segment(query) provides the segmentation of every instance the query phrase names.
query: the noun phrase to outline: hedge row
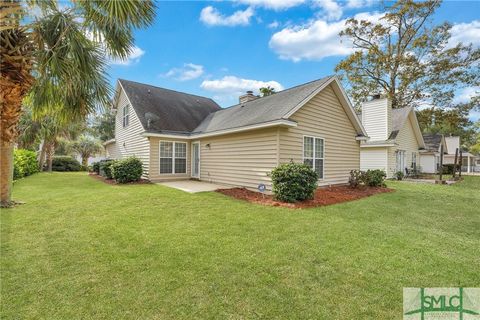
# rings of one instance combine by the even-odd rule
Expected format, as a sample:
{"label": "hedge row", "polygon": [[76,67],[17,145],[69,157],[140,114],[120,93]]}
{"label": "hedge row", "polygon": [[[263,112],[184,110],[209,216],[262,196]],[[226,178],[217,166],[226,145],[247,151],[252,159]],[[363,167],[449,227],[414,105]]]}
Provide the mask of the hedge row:
{"label": "hedge row", "polygon": [[115,179],[119,183],[125,183],[137,181],[140,179],[143,173],[143,166],[141,160],[135,157],[131,157],[126,159],[118,160],[113,160],[109,159],[96,162],[92,164],[92,171],[96,172],[96,173],[109,179]]}

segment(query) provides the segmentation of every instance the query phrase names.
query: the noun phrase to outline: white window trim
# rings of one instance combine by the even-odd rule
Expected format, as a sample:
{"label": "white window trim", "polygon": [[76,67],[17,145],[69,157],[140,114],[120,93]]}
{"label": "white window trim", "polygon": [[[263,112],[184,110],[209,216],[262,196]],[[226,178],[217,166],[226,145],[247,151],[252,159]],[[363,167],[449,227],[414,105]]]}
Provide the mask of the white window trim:
{"label": "white window trim", "polygon": [[315,139],[319,139],[323,140],[323,158],[317,158],[323,160],[322,174],[322,178],[317,179],[322,182],[325,178],[325,157],[326,143],[325,138],[317,136],[303,135],[302,138],[302,164],[306,163],[305,162],[305,151],[304,153],[305,142],[304,142],[306,137],[309,138],[313,138],[313,168],[311,169],[315,170]]}
{"label": "white window trim", "polygon": [[[159,156],[159,175],[187,175],[188,173],[188,142],[184,141],[178,141],[160,140],[158,145],[159,149],[158,148]],[[161,150],[160,146],[162,142],[172,143],[172,172],[168,173],[162,173],[161,170],[160,159],[166,157],[161,157]],[[178,158],[180,159],[184,159],[186,160],[185,169],[185,173],[175,173],[175,161],[176,157],[175,156],[176,146],[175,146],[177,143],[186,145],[185,150],[185,158]],[[168,159],[170,158],[165,158]]]}
{"label": "white window trim", "polygon": [[[129,103],[122,108],[122,127],[125,128],[129,126],[130,121],[130,108],[131,110]],[[125,115],[125,109],[128,108],[128,111]],[[127,123],[125,123],[125,119],[128,119]]]}

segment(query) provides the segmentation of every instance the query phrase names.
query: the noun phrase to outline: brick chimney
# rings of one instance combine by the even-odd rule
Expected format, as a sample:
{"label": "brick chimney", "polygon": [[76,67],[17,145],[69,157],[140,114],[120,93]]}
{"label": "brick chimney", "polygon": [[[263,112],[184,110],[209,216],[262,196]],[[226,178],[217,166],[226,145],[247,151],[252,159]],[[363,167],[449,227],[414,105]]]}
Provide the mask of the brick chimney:
{"label": "brick chimney", "polygon": [[378,94],[372,95],[371,100],[370,100],[362,104],[362,123],[371,141],[383,141],[388,139],[392,130],[392,109],[391,100]]}
{"label": "brick chimney", "polygon": [[256,99],[260,97],[253,94],[253,91],[246,91],[246,94],[240,96],[239,99],[239,103],[242,104]]}

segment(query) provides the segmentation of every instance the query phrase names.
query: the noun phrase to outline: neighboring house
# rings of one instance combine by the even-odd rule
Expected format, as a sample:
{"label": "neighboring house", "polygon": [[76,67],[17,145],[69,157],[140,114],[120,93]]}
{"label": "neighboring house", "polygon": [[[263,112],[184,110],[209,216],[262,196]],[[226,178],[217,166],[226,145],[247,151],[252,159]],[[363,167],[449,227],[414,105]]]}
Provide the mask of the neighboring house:
{"label": "neighboring house", "polygon": [[435,173],[439,172],[440,166],[441,147],[443,144],[443,151],[444,155],[447,154],[447,148],[445,138],[442,134],[438,134],[424,133],[423,137],[425,144],[425,150],[420,151],[420,165],[422,172],[427,173]]}
{"label": "neighboring house", "polygon": [[419,151],[425,148],[423,137],[416,116],[415,111],[411,107],[396,109],[392,110],[391,103],[389,99],[376,96],[372,100],[365,102],[362,106],[361,120],[366,132],[370,139],[362,142],[360,146],[361,152],[361,159],[360,164],[361,170],[376,169],[380,169],[386,172],[388,178],[394,177],[395,173],[400,171],[405,173],[407,169],[418,167],[420,163],[419,155]]}
{"label": "neighboring house", "polygon": [[146,177],[153,181],[161,181],[193,178],[209,182],[254,188],[263,182],[270,190],[271,181],[267,174],[279,164],[291,161],[306,163],[319,174],[319,185],[340,184],[348,182],[350,170],[360,168],[360,141],[367,139],[366,134],[349,101],[338,79],[334,75],[307,83],[264,97],[257,97],[250,92],[240,97],[240,103],[222,110],[212,99],[124,80],[118,80],[114,102],[116,113],[115,138],[105,144],[108,156],[112,158],[135,156],[142,160]]}
{"label": "neighboring house", "polygon": [[[454,164],[455,160],[455,154],[457,149],[460,153],[461,148],[460,137],[458,136],[449,136],[445,138],[447,149],[447,153],[444,157],[443,164]],[[470,173],[476,171],[476,167],[475,164],[477,156],[465,151],[462,151],[462,171]],[[458,152],[457,157],[460,157]]]}

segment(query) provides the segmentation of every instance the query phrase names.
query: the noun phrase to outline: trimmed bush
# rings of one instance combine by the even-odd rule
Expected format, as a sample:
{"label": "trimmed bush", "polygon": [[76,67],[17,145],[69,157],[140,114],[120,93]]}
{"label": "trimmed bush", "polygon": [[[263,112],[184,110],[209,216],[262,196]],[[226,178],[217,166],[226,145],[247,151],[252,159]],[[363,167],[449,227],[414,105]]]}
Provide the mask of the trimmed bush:
{"label": "trimmed bush", "polygon": [[94,172],[98,174],[100,174],[100,162],[94,162],[93,164],[92,162],[91,169],[92,167],[92,172]]}
{"label": "trimmed bush", "polygon": [[386,175],[386,173],[382,170],[377,169],[375,170],[367,170],[366,175],[366,179],[365,184],[371,187],[386,187],[385,181]]}
{"label": "trimmed bush", "polygon": [[399,171],[395,172],[395,178],[398,180],[403,180],[404,176],[404,173],[402,171]]}
{"label": "trimmed bush", "polygon": [[350,171],[349,185],[353,188],[357,188],[362,185],[366,186],[375,187],[386,187],[385,181],[386,173],[382,170],[368,170],[367,171],[355,170]]}
{"label": "trimmed bush", "polygon": [[22,149],[14,149],[14,180],[16,180],[33,174],[39,172],[39,168],[38,165],[36,152],[28,150]]}
{"label": "trimmed bush", "polygon": [[454,164],[443,164],[442,173],[445,174],[453,174],[454,168]]}
{"label": "trimmed bush", "polygon": [[142,175],[143,171],[142,163],[140,159],[133,157],[128,158],[114,162],[111,166],[112,175],[115,180],[119,183],[126,183],[136,181],[140,179]]}
{"label": "trimmed bush", "polygon": [[52,161],[52,171],[58,171],[62,172],[69,171],[79,171],[81,170],[81,166],[79,162],[75,159],[69,156],[55,156]]}
{"label": "trimmed bush", "polygon": [[350,172],[349,183],[350,187],[354,188],[358,188],[360,185],[364,185],[366,180],[366,174],[364,171],[358,170],[351,170]]}
{"label": "trimmed bush", "polygon": [[309,167],[307,165],[292,162],[280,165],[271,171],[270,176],[272,180],[274,194],[276,199],[285,202],[295,202],[313,198],[317,186],[318,174]]}
{"label": "trimmed bush", "polygon": [[99,170],[100,175],[105,177],[108,179],[112,179],[113,177],[111,167],[116,161],[117,160],[107,159],[106,160],[102,160],[100,161]]}

